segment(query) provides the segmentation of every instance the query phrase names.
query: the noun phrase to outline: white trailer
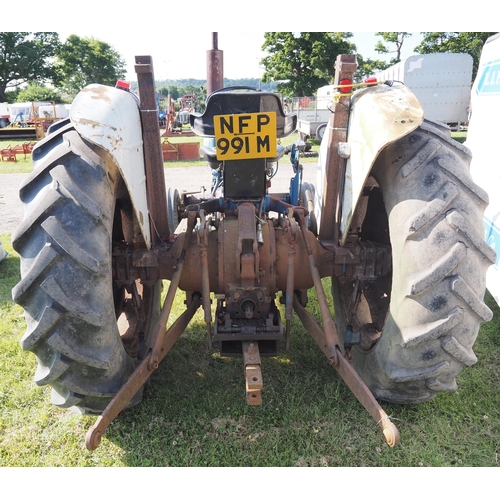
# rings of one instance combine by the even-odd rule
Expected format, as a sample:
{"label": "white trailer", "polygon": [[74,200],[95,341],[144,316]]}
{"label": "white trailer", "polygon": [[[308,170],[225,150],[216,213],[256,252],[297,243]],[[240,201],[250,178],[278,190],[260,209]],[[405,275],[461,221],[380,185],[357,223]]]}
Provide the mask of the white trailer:
{"label": "white trailer", "polygon": [[497,124],[496,120],[500,112],[500,33],[488,39],[483,48],[477,73],[471,93],[471,115],[465,145],[472,151],[471,173],[475,182],[485,190],[489,197],[489,205],[485,211],[484,218],[485,240],[498,252],[495,264],[489,268],[487,275],[487,288],[500,306],[500,155],[500,142],[498,138]]}
{"label": "white trailer", "polygon": [[469,54],[459,53],[437,53],[431,54],[413,55],[375,75],[378,81],[389,81],[400,82],[407,86],[415,95],[423,108],[425,118],[431,120],[444,123],[458,130],[462,124],[468,122],[472,76],[473,59]]}
{"label": "white trailer", "polygon": [[293,110],[297,115],[297,131],[300,140],[305,140],[310,137],[314,137],[321,140],[324,134],[325,129],[331,114],[329,107],[331,107],[333,91],[333,86],[330,85],[319,89],[316,97],[307,97],[295,98],[293,101]]}

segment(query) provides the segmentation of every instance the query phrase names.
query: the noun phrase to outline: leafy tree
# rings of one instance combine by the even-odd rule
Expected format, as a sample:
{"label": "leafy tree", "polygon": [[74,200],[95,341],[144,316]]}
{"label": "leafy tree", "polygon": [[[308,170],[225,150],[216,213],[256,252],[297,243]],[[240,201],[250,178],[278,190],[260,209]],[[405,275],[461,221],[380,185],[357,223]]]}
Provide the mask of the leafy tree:
{"label": "leafy tree", "polygon": [[6,101],[6,90],[27,82],[51,80],[54,74],[51,62],[60,44],[58,33],[53,32],[0,32],[0,102]]}
{"label": "leafy tree", "polygon": [[180,93],[178,86],[174,84],[170,84],[167,86],[160,87],[156,90],[164,95],[166,95],[171,94],[172,98],[172,99],[177,100],[181,94]]}
{"label": "leafy tree", "polygon": [[420,44],[415,49],[416,53],[424,54],[448,52],[455,53],[466,53],[471,55],[473,59],[473,71],[472,78],[474,81],[478,69],[481,52],[484,44],[489,37],[497,33],[495,32],[423,32],[424,38]]}
{"label": "leafy tree", "polygon": [[27,87],[20,90],[17,96],[17,100],[21,102],[38,101],[53,101],[57,103],[62,102],[62,98],[60,93],[56,89],[48,87],[42,84],[36,83],[30,83]]}
{"label": "leafy tree", "polygon": [[353,53],[356,46],[348,41],[352,34],[348,32],[266,32],[262,50],[270,54],[262,59],[261,64],[265,67],[265,72],[262,77],[262,82],[278,81],[277,90],[287,95],[296,97],[314,95],[318,88],[331,83],[335,72],[335,61],[338,55],[343,54]]}
{"label": "leafy tree", "polygon": [[357,60],[358,66],[357,70],[354,75],[354,82],[362,82],[366,78],[372,76],[379,71],[381,71],[389,67],[392,64],[379,60],[373,60],[369,58],[365,60],[361,54],[357,54]]}
{"label": "leafy tree", "polygon": [[[389,54],[394,53],[397,55],[391,59],[387,67],[388,67],[401,61],[401,55],[402,47],[404,43],[405,39],[411,36],[411,32],[376,32],[376,36],[381,36],[386,43],[385,45],[382,41],[378,41],[375,47],[376,51],[381,54]],[[395,44],[395,49],[391,50],[386,44]]]}
{"label": "leafy tree", "polygon": [[125,77],[125,63],[118,52],[113,49],[109,44],[91,37],[80,37],[74,34],[69,36],[65,43],[61,45],[57,51],[56,69],[57,73],[57,81],[64,90],[72,95],[76,95],[81,89],[90,84],[95,83],[114,86],[117,80]]}

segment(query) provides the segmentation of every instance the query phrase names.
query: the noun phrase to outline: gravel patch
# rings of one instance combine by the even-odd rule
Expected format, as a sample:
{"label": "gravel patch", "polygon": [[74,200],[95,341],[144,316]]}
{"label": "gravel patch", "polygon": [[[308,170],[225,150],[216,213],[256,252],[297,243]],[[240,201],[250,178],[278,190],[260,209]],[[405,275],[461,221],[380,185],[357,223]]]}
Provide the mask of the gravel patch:
{"label": "gravel patch", "polygon": [[[23,205],[19,198],[19,187],[24,178],[30,174],[0,174],[0,233],[12,233],[23,218]],[[211,185],[211,169],[207,166],[199,167],[184,167],[165,169],[166,187],[176,187],[179,191],[198,192],[204,186],[208,191]],[[288,191],[290,179],[294,175],[291,166],[287,161],[283,161],[280,165],[278,172],[272,180],[272,187],[270,191],[283,193]],[[305,163],[302,180],[315,184],[316,163]]]}

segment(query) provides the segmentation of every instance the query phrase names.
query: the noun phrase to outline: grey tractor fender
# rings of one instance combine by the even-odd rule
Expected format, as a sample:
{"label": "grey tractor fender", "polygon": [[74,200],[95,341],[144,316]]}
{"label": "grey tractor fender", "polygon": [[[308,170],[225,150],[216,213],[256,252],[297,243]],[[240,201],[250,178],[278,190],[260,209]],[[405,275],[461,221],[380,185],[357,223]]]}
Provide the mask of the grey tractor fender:
{"label": "grey tractor fender", "polygon": [[[393,86],[380,85],[364,89],[355,93],[351,99],[347,136],[347,142],[339,144],[339,153],[347,159],[343,193],[341,193],[341,233],[340,244],[345,243],[356,208],[372,168],[378,156],[385,147],[408,134],[420,126],[424,118],[423,109],[414,94],[406,86]],[[325,161],[331,127],[331,123],[327,128],[321,144],[319,161],[318,165],[315,209],[319,227],[321,214],[321,202],[323,195],[323,181],[326,168]]]}
{"label": "grey tractor fender", "polygon": [[151,236],[149,224],[149,214],[147,201],[146,180],[141,121],[138,101],[134,95],[126,91],[102,85],[92,84],[81,90],[72,103],[70,111],[70,118],[76,130],[82,137],[105,150],[111,157],[120,171],[128,190],[136,217],[148,249],[151,247]]}

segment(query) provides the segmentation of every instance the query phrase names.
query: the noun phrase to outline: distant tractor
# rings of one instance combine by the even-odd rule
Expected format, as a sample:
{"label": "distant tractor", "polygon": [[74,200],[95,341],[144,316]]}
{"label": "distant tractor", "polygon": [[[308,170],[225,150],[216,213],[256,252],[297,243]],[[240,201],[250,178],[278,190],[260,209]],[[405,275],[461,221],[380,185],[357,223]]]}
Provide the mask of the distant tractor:
{"label": "distant tractor", "polygon": [[[168,95],[166,110],[165,114],[166,130],[164,135],[177,135],[185,132],[182,127],[189,124],[190,113],[194,112],[196,108],[197,97],[196,94],[183,95],[179,100],[179,111],[176,111],[175,101],[172,98],[171,94]],[[186,135],[192,135],[189,130]]]}

